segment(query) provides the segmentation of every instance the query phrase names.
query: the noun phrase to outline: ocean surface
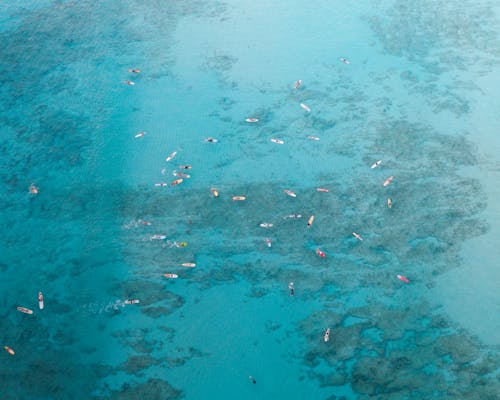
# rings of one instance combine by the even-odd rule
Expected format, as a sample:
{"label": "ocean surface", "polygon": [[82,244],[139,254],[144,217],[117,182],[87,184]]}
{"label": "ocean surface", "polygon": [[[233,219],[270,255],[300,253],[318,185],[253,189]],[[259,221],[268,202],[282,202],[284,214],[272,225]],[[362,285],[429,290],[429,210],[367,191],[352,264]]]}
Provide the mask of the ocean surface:
{"label": "ocean surface", "polygon": [[[483,0],[347,1],[146,0],[120,1],[13,0],[0,3],[0,284],[1,345],[13,350],[0,353],[1,400],[96,399],[465,399],[498,400],[500,389],[500,134],[500,2]],[[38,308],[38,291],[44,294],[44,310]],[[17,311],[19,306],[34,310],[33,315]]]}

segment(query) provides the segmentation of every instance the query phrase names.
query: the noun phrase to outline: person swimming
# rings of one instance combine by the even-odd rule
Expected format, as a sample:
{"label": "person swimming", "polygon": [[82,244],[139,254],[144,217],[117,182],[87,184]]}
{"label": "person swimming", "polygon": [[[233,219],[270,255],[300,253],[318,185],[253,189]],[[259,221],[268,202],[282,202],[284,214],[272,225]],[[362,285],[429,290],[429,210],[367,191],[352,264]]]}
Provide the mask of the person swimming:
{"label": "person swimming", "polygon": [[127,72],[132,73],[139,74],[141,72],[140,69],[131,68],[127,70],[129,71]]}
{"label": "person swimming", "polygon": [[292,282],[290,282],[288,286],[289,291],[290,295],[290,296],[294,296],[294,283]]}
{"label": "person swimming", "polygon": [[35,195],[38,194],[39,191],[37,186],[33,183],[29,186],[29,191],[30,193]]}
{"label": "person swimming", "polygon": [[254,384],[258,383],[257,382],[256,380],[253,376],[249,376],[250,383],[251,382]]}

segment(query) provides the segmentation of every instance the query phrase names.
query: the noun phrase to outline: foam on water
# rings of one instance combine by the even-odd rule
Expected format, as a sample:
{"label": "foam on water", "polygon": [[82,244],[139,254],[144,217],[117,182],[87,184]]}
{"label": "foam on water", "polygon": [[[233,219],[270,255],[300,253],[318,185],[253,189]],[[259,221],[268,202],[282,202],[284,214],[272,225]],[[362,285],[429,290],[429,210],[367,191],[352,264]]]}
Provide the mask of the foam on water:
{"label": "foam on water", "polygon": [[[38,2],[32,9],[17,1],[2,5],[0,76],[1,137],[0,142],[0,220],[4,227],[0,247],[2,343],[15,349],[15,357],[6,353],[0,376],[3,399],[96,398],[125,399],[147,398],[334,399],[381,398],[493,399],[498,391],[498,248],[498,158],[496,78],[500,59],[498,12],[495,3],[425,1],[411,4],[395,1],[360,2],[355,6],[319,1],[305,7],[303,1],[275,2],[208,1],[98,3],[90,0],[77,2]],[[179,186],[154,187],[155,182],[172,182],[180,164],[194,166]],[[45,294],[45,310],[36,308],[38,290]],[[15,311],[20,304],[36,311],[30,316]],[[31,182],[40,188],[37,196],[27,192]],[[332,331],[327,344],[322,338],[327,327]],[[294,282],[295,296],[289,296],[288,282]],[[124,299],[140,299],[140,304],[126,305]],[[395,278],[399,274],[409,277],[409,285]],[[164,273],[176,273],[179,279],[165,279]],[[139,75],[127,73],[128,68],[141,68]],[[390,175],[395,177],[388,187],[381,185]],[[284,140],[283,146],[270,142],[271,137]],[[245,202],[232,201],[235,195],[246,196]],[[257,124],[244,122],[247,117],[259,118]],[[380,167],[371,170],[372,162],[382,159]],[[306,227],[310,215],[315,215],[314,225]],[[151,240],[152,235],[165,235],[165,240]],[[177,150],[174,160],[164,159]],[[327,254],[318,258],[317,247]],[[297,212],[302,218],[285,218]]]}

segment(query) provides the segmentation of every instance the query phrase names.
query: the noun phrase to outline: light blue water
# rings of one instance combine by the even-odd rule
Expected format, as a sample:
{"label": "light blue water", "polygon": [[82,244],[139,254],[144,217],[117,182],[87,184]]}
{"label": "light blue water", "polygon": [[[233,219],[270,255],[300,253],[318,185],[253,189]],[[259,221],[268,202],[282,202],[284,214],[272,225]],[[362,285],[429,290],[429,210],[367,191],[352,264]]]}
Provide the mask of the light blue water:
{"label": "light blue water", "polygon": [[[177,399],[366,399],[495,399],[499,392],[499,275],[498,268],[500,149],[497,87],[500,56],[499,6],[494,2],[380,1],[307,3],[294,0],[286,2],[198,1],[166,2],[12,2],[0,5],[0,118],[1,290],[2,344],[16,350],[13,357],[4,351],[0,371],[2,399]],[[192,164],[191,177],[176,187],[154,187],[155,182],[171,183],[180,164]],[[150,240],[154,234],[189,243],[185,248],[168,247],[166,241]],[[38,310],[36,295],[42,289],[46,308]],[[18,313],[17,305],[34,309],[34,316]],[[318,246],[328,254],[325,260],[314,254]],[[140,305],[125,305],[127,298],[140,298]],[[236,194],[248,197],[244,203],[230,200]],[[398,273],[411,279],[407,285],[395,278]],[[178,273],[177,280],[166,280],[163,273]],[[331,328],[330,342],[322,340],[327,326]],[[28,192],[31,182],[39,188],[37,196]],[[288,283],[295,282],[295,296],[289,296]],[[127,73],[128,68],[141,68],[139,76]],[[194,269],[179,266],[187,261],[197,263]],[[245,123],[247,117],[259,117],[258,124]],[[214,186],[221,193],[217,199],[209,195]],[[178,155],[168,163],[164,159],[175,150]],[[296,199],[284,194],[285,188],[296,192]],[[284,218],[293,212],[303,215],[300,219]],[[312,227],[305,226],[310,215],[316,215]],[[390,175],[395,177],[388,187],[381,185]],[[204,143],[206,137],[217,137],[218,143]],[[378,159],[384,160],[378,169],[369,168]],[[327,194],[315,191],[319,186],[331,189]],[[262,221],[274,224],[270,229],[260,228]],[[352,231],[362,234],[363,242],[353,238]],[[304,82],[300,88],[292,89],[297,78]],[[148,132],[141,138],[133,138],[139,130]]]}

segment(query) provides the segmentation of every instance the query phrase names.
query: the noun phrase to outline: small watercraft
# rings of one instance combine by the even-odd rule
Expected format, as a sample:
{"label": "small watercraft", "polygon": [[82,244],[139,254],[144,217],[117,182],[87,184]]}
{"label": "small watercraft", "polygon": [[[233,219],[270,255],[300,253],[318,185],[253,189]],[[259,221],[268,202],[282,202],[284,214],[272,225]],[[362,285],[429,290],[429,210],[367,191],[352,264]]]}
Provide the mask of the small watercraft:
{"label": "small watercraft", "polygon": [[206,142],[209,143],[217,143],[218,141],[218,140],[212,137],[209,137],[203,140]]}
{"label": "small watercraft", "polygon": [[326,258],[326,253],[324,252],[319,248],[316,249],[316,253],[319,257],[323,258]]}
{"label": "small watercraft", "polygon": [[308,106],[303,103],[300,103],[300,106],[307,112],[311,112],[311,110]]}
{"label": "small watercraft", "polygon": [[246,200],[246,197],[244,196],[233,196],[232,199],[234,201],[242,201]]}
{"label": "small watercraft", "polygon": [[271,137],[270,141],[277,144],[282,144],[280,145],[284,144],[284,141],[280,139],[272,138]]}
{"label": "small watercraft", "polygon": [[302,215],[300,214],[290,214],[286,216],[283,218],[296,219],[302,218]]}
{"label": "small watercraft", "polygon": [[173,173],[174,176],[182,178],[189,179],[191,176],[188,174],[183,173],[179,172],[178,172],[174,170]]}
{"label": "small watercraft", "polygon": [[179,169],[183,169],[188,170],[192,168],[192,166],[190,165],[181,165],[180,164]]}
{"label": "small watercraft", "polygon": [[173,151],[166,159],[167,162],[171,161],[176,155],[177,153],[177,151]]}
{"label": "small watercraft", "polygon": [[392,200],[389,198],[387,198],[387,204],[388,208],[392,208]]}
{"label": "small watercraft", "polygon": [[309,219],[307,225],[309,227],[311,227],[314,221],[314,217],[315,218],[313,214]]}
{"label": "small watercraft", "polygon": [[141,72],[140,69],[131,68],[129,69],[128,70],[129,73],[133,73],[137,74]]}
{"label": "small watercraft", "polygon": [[218,197],[219,195],[219,193],[217,189],[215,188],[211,188],[210,191],[213,197]]}
{"label": "small watercraft", "polygon": [[319,141],[320,139],[319,137],[310,135],[306,137],[310,140]]}
{"label": "small watercraft", "polygon": [[371,169],[375,169],[376,168],[381,164],[382,160],[379,160],[377,161],[371,165]]}
{"label": "small watercraft", "polygon": [[320,187],[316,188],[317,192],[321,192],[328,193],[329,191],[329,189]]}
{"label": "small watercraft", "polygon": [[140,138],[145,136],[146,132],[142,131],[138,132],[135,136],[135,138]]}
{"label": "small watercraft", "polygon": [[170,279],[174,279],[178,278],[178,275],[177,274],[167,273],[163,275],[165,276],[165,277]]}
{"label": "small watercraft", "polygon": [[299,80],[296,81],[294,85],[294,88],[297,89],[301,86],[302,82],[303,81],[299,79]]}
{"label": "small watercraft", "polygon": [[345,64],[350,64],[350,61],[347,59],[343,57],[341,57],[340,60],[341,61]]}
{"label": "small watercraft", "polygon": [[293,197],[294,197],[295,199],[296,195],[293,191],[286,189],[285,191],[284,189],[284,194],[285,192],[288,196]]}
{"label": "small watercraft", "polygon": [[257,118],[246,118],[245,121],[249,123],[255,123],[259,121]]}
{"label": "small watercraft", "polygon": [[324,335],[324,342],[328,342],[329,340],[330,332],[330,328],[327,328],[327,329]]}
{"label": "small watercraft", "polygon": [[168,186],[168,184],[164,182],[158,182],[160,183],[155,183],[154,186],[157,187],[163,187]]}
{"label": "small watercraft", "polygon": [[186,267],[192,268],[196,267],[196,264],[194,263],[182,263],[181,266]]}
{"label": "small watercraft", "polygon": [[134,82],[129,80],[125,80],[124,83],[124,84],[131,85],[135,85],[135,84]]}
{"label": "small watercraft", "polygon": [[140,300],[138,299],[128,299],[124,301],[124,304],[130,305],[133,304],[139,304],[140,302]]}
{"label": "small watercraft", "polygon": [[38,294],[38,298],[39,308],[41,311],[44,307],[44,300],[42,292],[40,292]]}
{"label": "small watercraft", "polygon": [[394,178],[395,177],[391,176],[385,180],[383,184],[384,187],[386,187],[391,183]]}
{"label": "small watercraft", "polygon": [[272,242],[270,238],[266,238],[265,241],[266,244],[268,248],[272,247]]}
{"label": "small watercraft", "polygon": [[8,346],[4,346],[4,349],[11,355],[15,355],[15,353],[13,349]]}
{"label": "small watercraft", "polygon": [[23,307],[19,306],[18,305],[17,310],[23,313],[31,315],[32,313],[33,315],[33,311],[30,309]]}
{"label": "small watercraft", "polygon": [[273,224],[271,223],[263,222],[262,224],[261,222],[259,226],[265,228],[269,228],[273,227]]}
{"label": "small watercraft", "polygon": [[405,283],[410,283],[409,279],[402,275],[399,275],[398,273],[397,278],[400,280]]}
{"label": "small watercraft", "polygon": [[179,179],[177,179],[171,182],[170,185],[171,186],[175,186],[183,182],[183,179],[181,178]]}
{"label": "small watercraft", "polygon": [[290,282],[288,286],[289,290],[290,296],[294,296],[294,283],[292,282]]}
{"label": "small watercraft", "polygon": [[157,234],[150,236],[150,240],[162,240],[166,239],[166,236],[164,235],[155,235]]}
{"label": "small watercraft", "polygon": [[361,241],[363,241],[363,239],[360,235],[355,232],[352,232],[352,235],[357,239]]}

